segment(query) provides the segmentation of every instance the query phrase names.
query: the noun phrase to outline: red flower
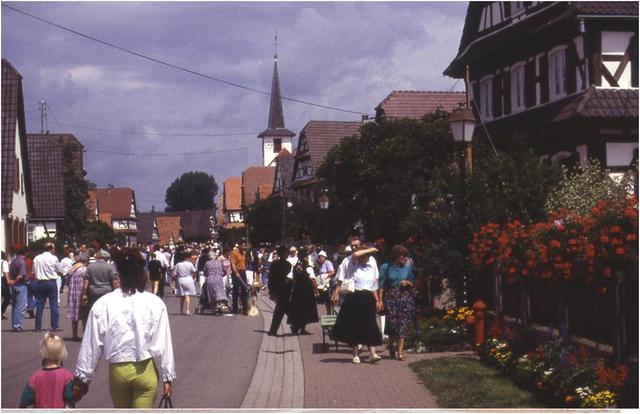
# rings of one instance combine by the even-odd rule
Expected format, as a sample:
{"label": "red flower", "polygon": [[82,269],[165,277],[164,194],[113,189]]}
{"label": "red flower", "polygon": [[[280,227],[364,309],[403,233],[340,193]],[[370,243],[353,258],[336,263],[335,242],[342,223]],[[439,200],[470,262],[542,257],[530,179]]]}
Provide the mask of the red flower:
{"label": "red flower", "polygon": [[601,295],[606,293],[607,292],[607,288],[601,286],[596,289],[597,294]]}
{"label": "red flower", "polygon": [[549,242],[550,247],[556,248],[560,248],[561,247],[561,243],[557,240],[553,239]]}
{"label": "red flower", "polygon": [[615,253],[619,255],[624,255],[625,251],[623,247],[618,247],[615,249]]}
{"label": "red flower", "polygon": [[612,226],[610,230],[612,234],[613,233],[618,233],[622,230],[621,229],[619,226],[615,225],[613,226]]}
{"label": "red flower", "polygon": [[606,236],[601,236],[600,239],[599,239],[602,244],[605,244],[609,242],[609,238]]}

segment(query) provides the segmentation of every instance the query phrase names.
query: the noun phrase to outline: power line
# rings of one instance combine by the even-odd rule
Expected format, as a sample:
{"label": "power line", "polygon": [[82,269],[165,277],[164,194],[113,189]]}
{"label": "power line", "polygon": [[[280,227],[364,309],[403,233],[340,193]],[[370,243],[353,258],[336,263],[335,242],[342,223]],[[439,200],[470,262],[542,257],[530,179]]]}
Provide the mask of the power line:
{"label": "power line", "polygon": [[[230,86],[261,94],[271,96],[272,94],[268,92],[218,78],[211,76],[149,56],[85,34],[72,29],[10,6],[2,2],[2,6],[16,12],[71,33],[121,51],[168,67]],[[279,98],[289,101],[330,110],[361,115],[367,115],[362,112],[324,105],[280,95]]]}
{"label": "power line", "polygon": [[211,151],[203,151],[187,153],[156,153],[134,152],[128,152],[114,151],[94,149],[85,149],[84,152],[91,152],[107,154],[130,156],[156,156],[163,157],[186,156],[210,155],[249,149],[258,148],[254,146],[247,146],[245,147],[238,147],[221,150]]}

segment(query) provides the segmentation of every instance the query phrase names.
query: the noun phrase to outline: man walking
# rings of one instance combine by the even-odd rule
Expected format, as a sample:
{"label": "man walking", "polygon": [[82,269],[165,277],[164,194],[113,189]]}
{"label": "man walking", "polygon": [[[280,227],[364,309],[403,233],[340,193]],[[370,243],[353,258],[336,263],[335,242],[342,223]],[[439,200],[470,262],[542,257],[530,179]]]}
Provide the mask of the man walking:
{"label": "man walking", "polygon": [[57,271],[59,264],[58,258],[53,254],[55,247],[53,243],[50,242],[45,244],[45,251],[34,258],[33,269],[36,281],[36,294],[37,302],[35,330],[40,332],[42,328],[42,320],[45,303],[48,299],[51,316],[51,331],[59,331],[58,294],[57,280],[59,277]]}
{"label": "man walking", "polygon": [[9,279],[8,283],[11,289],[12,319],[12,332],[22,332],[23,330],[22,326],[23,314],[27,308],[27,288],[26,283],[28,278],[25,257],[26,248],[21,246],[17,249],[15,257],[10,264],[9,269]]}
{"label": "man walking", "polygon": [[246,241],[242,240],[236,248],[234,248],[231,254],[231,266],[233,278],[232,299],[232,310],[234,314],[239,312],[238,299],[240,299],[242,303],[243,314],[247,315],[248,311],[248,294],[246,272],[246,250],[247,246]]}
{"label": "man walking", "polygon": [[268,283],[270,298],[276,302],[271,324],[268,334],[270,336],[277,336],[277,332],[284,316],[288,309],[290,292],[291,292],[292,281],[287,276],[291,270],[291,264],[286,260],[287,250],[285,246],[279,246],[277,250],[278,258],[271,264]]}

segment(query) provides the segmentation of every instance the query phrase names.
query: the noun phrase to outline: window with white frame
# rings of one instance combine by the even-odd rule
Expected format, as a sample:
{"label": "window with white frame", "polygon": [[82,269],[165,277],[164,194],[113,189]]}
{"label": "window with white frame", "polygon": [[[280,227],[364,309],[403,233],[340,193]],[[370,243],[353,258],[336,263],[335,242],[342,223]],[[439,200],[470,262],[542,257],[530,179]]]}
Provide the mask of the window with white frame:
{"label": "window with white frame", "polygon": [[551,99],[561,97],[566,94],[566,65],[565,48],[555,49],[549,54],[549,95]]}
{"label": "window with white frame", "polygon": [[520,63],[515,65],[511,69],[511,106],[512,112],[515,112],[523,110],[525,106],[524,97],[525,90],[524,85],[524,73],[525,69],[524,63]]}
{"label": "window with white frame", "polygon": [[492,119],[492,80],[493,80],[491,76],[483,78],[480,82],[480,111],[483,119]]}

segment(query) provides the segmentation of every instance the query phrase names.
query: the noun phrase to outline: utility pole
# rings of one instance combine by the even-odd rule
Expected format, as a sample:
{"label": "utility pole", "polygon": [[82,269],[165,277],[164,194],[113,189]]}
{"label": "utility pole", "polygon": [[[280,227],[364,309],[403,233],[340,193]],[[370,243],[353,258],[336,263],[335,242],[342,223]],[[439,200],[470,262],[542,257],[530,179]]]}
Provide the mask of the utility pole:
{"label": "utility pole", "polygon": [[39,104],[40,117],[41,125],[41,134],[44,135],[44,127],[46,115],[46,101],[42,100],[41,100]]}

